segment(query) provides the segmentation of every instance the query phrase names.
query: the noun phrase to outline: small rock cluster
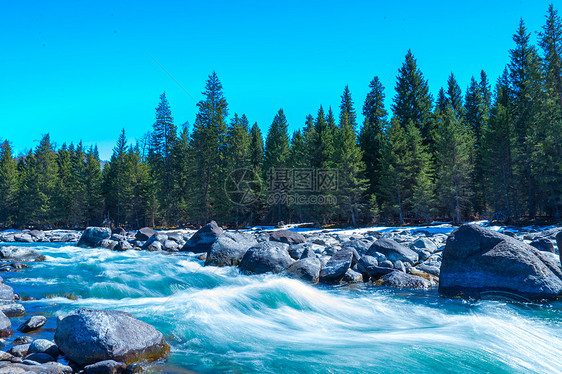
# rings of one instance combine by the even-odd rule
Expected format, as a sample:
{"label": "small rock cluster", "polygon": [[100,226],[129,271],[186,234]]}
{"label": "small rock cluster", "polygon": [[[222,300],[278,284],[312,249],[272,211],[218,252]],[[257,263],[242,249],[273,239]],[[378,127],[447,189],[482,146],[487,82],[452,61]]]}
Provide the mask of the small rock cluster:
{"label": "small rock cluster", "polygon": [[81,231],[65,230],[48,230],[44,231],[40,230],[29,230],[27,229],[22,231],[8,231],[0,232],[0,242],[22,243],[45,242],[74,242],[78,241],[81,235]]}

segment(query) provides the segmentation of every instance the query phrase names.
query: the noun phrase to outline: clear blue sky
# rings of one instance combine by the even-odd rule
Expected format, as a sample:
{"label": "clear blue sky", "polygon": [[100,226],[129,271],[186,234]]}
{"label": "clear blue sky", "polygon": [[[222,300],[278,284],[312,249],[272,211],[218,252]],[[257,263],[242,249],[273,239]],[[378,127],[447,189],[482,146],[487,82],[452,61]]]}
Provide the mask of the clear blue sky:
{"label": "clear blue sky", "polygon": [[[511,38],[522,16],[531,32],[540,31],[550,1],[369,1],[107,1],[22,1],[3,2],[0,17],[0,37],[2,52],[0,60],[0,137],[11,141],[17,153],[35,146],[41,135],[48,132],[57,144],[82,140],[87,145],[98,144],[102,158],[108,159],[122,127],[132,141],[151,129],[159,95],[166,90],[176,124],[193,121],[206,77],[215,70],[222,82],[231,113],[246,114],[251,123],[257,121],[265,134],[277,110],[283,107],[292,130],[302,127],[306,114],[315,114],[320,105],[337,110],[344,86],[348,83],[359,114],[371,79],[376,75],[385,83],[388,107],[393,96],[397,70],[402,63],[407,50],[411,48],[434,96],[453,71],[464,91],[471,77],[484,69],[494,83],[508,60],[508,50],[514,45]],[[159,62],[190,95],[186,94],[151,58]],[[555,8],[562,11],[560,2],[554,1]]]}

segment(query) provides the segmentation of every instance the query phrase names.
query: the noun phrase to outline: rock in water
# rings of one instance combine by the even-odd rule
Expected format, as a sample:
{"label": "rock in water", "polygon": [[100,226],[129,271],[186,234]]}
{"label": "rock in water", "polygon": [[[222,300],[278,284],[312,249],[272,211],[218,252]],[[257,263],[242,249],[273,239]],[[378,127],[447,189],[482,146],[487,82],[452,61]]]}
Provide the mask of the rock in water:
{"label": "rock in water", "polygon": [[201,253],[208,252],[217,239],[224,231],[219,227],[215,221],[211,221],[195,233],[186,243],[182,248],[181,251],[187,251],[197,253]]}
{"label": "rock in water", "polygon": [[206,266],[234,266],[238,265],[249,248],[256,246],[258,243],[254,236],[249,234],[233,233],[225,232],[218,237],[216,242],[212,244],[211,248],[207,255],[205,263]]}
{"label": "rock in water", "polygon": [[0,302],[1,302],[5,304],[7,300],[9,305],[15,298],[15,296],[12,288],[9,286],[1,282],[0,287]]}
{"label": "rock in water", "polygon": [[23,247],[8,246],[0,249],[0,258],[6,260],[10,261],[25,262],[29,262],[44,261],[46,257],[40,253],[36,250],[31,248]]}
{"label": "rock in water", "polygon": [[410,274],[400,271],[393,271],[385,275],[381,279],[380,286],[403,288],[426,289],[431,287],[431,283],[427,280],[419,276],[414,275]]}
{"label": "rock in water", "polygon": [[269,236],[271,240],[280,242],[285,243],[290,245],[295,244],[304,243],[305,239],[303,235],[297,232],[292,231],[288,230],[280,230],[272,232]]}
{"label": "rock in water", "polygon": [[554,253],[555,251],[554,245],[551,240],[550,240],[546,238],[541,238],[535,240],[530,243],[530,245],[536,248],[541,251]]}
{"label": "rock in water", "polygon": [[512,294],[534,300],[553,299],[562,293],[562,271],[554,262],[537,249],[513,238],[473,224],[467,224],[454,231],[448,239],[444,252],[440,273],[440,279],[439,292],[445,295],[452,296],[459,295],[473,297],[479,297],[488,293],[502,293],[506,295]]}
{"label": "rock in water", "polygon": [[82,234],[77,245],[77,246],[82,247],[96,247],[100,246],[101,241],[105,239],[109,239],[111,237],[112,233],[110,228],[102,227],[88,227]]}
{"label": "rock in water", "polygon": [[44,339],[35,339],[30,345],[27,354],[38,353],[42,353],[47,354],[54,358],[57,358],[59,354],[58,348],[54,342]]}
{"label": "rock in water", "polygon": [[377,252],[382,254],[386,256],[386,258],[392,262],[399,261],[408,262],[412,264],[417,262],[419,258],[418,254],[410,249],[402,245],[391,239],[380,239],[375,241],[366,254],[372,256],[376,257],[375,253]]}
{"label": "rock in water", "polygon": [[350,247],[345,247],[334,254],[329,260],[321,271],[319,280],[323,283],[334,284],[341,282],[345,275],[347,271],[352,265],[356,252],[354,248]]}
{"label": "rock in water", "polygon": [[108,360],[89,365],[84,368],[84,374],[116,374],[125,373],[127,368],[126,364],[122,362],[117,362],[113,360]]}
{"label": "rock in water", "polygon": [[557,245],[559,253],[559,255],[561,263],[562,263],[562,231],[559,231],[555,238]]}
{"label": "rock in water", "polygon": [[300,259],[291,265],[287,269],[287,273],[292,277],[314,283],[318,281],[321,269],[321,263],[319,259],[315,257],[305,257]]}
{"label": "rock in water", "polygon": [[18,331],[20,331],[24,333],[30,332],[38,329],[42,327],[47,321],[46,317],[42,316],[32,316],[19,327],[18,326]]}
{"label": "rock in water", "polygon": [[288,246],[285,244],[266,241],[258,244],[258,245],[251,248],[245,253],[239,265],[240,269],[247,272],[259,274],[270,272],[277,273],[282,271],[289,267],[294,261],[290,256],[288,252]]}
{"label": "rock in water", "polygon": [[11,330],[11,322],[9,318],[2,312],[0,312],[0,337],[5,337],[11,335],[12,331]]}
{"label": "rock in water", "polygon": [[55,341],[60,351],[64,353],[68,359],[82,366],[88,365],[107,360],[112,360],[130,363],[141,360],[147,360],[152,361],[165,356],[169,353],[170,349],[162,334],[152,326],[135,318],[129,313],[118,311],[104,311],[84,309],[80,309],[58,320],[55,335]]}
{"label": "rock in water", "polygon": [[135,235],[135,238],[138,240],[142,241],[146,241],[156,233],[153,229],[148,227],[144,227],[144,228],[139,229]]}

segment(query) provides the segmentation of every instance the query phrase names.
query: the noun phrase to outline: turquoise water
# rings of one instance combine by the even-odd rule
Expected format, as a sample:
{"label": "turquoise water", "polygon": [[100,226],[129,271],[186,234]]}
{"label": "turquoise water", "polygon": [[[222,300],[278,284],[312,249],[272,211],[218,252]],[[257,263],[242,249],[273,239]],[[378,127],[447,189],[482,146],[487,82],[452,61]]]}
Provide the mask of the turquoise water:
{"label": "turquoise water", "polygon": [[40,335],[52,338],[57,316],[79,307],[124,310],[153,325],[163,332],[172,347],[171,359],[154,367],[154,372],[176,373],[460,373],[484,372],[497,373],[562,373],[562,304],[536,305],[490,301],[471,302],[440,298],[435,290],[420,292],[377,288],[363,285],[340,287],[313,286],[296,280],[274,275],[245,276],[233,268],[203,267],[196,255],[129,251],[115,252],[103,249],[85,249],[59,244],[33,244],[32,246],[47,256],[46,260],[20,272],[1,274],[22,297],[37,299],[22,302],[30,313],[42,313],[51,318]]}

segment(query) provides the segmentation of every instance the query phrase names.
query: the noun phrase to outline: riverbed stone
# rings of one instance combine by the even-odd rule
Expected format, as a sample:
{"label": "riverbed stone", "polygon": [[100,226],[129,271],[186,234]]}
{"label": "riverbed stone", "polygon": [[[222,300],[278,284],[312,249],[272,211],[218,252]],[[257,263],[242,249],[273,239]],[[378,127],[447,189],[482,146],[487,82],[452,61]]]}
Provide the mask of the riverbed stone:
{"label": "riverbed stone", "polygon": [[84,368],[84,374],[121,374],[126,372],[127,366],[125,363],[112,360],[106,360],[104,361],[98,362],[94,364],[88,365]]}
{"label": "riverbed stone", "polygon": [[0,287],[0,303],[9,304],[15,299],[15,295],[13,291],[13,288],[1,282]]}
{"label": "riverbed stone", "polygon": [[402,288],[425,289],[430,288],[432,284],[428,280],[416,275],[410,274],[400,271],[392,271],[381,278],[380,286]]}
{"label": "riverbed stone", "polygon": [[2,312],[0,312],[0,337],[5,337],[11,335],[12,331],[11,330],[12,327],[10,319]]}
{"label": "riverbed stone", "polygon": [[420,259],[417,253],[391,239],[387,239],[383,238],[378,240],[373,243],[366,254],[372,256],[376,253],[383,254],[388,260],[393,261],[397,261],[399,260],[404,262],[415,263]]}
{"label": "riverbed stone", "polygon": [[0,304],[0,311],[4,313],[6,316],[11,318],[21,316],[25,314],[25,309],[23,305],[18,303],[9,303],[7,304]]}
{"label": "riverbed stone", "polygon": [[45,353],[29,353],[29,350],[28,353],[25,357],[23,361],[27,360],[35,362],[42,364],[50,362],[57,360],[56,359],[50,355]]}
{"label": "riverbed stone", "polygon": [[87,227],[82,234],[77,245],[77,246],[82,247],[99,247],[102,240],[110,238],[112,234],[111,229],[106,227]]}
{"label": "riverbed stone", "polygon": [[168,355],[170,348],[162,334],[150,325],[125,312],[112,310],[108,311],[85,309],[80,309],[58,320],[55,335],[55,342],[60,350],[72,361],[82,366],[93,364],[100,361],[109,360],[121,361],[127,363],[143,360],[152,361]]}
{"label": "riverbed stone", "polygon": [[246,272],[258,274],[270,272],[277,273],[283,271],[289,267],[294,261],[290,256],[288,252],[288,245],[277,242],[265,241],[249,249],[244,255],[239,265],[240,269]]}
{"label": "riverbed stone", "polygon": [[36,250],[32,248],[11,246],[7,246],[5,247],[1,247],[0,252],[0,259],[9,261],[24,262],[31,262],[44,261],[46,257]]}
{"label": "riverbed stone", "polygon": [[[22,373],[35,374],[71,374],[74,372],[72,368],[66,365],[56,362],[50,362],[43,364],[28,364],[18,363],[0,362],[0,374],[18,374]],[[30,360],[29,363],[33,363]]]}
{"label": "riverbed stone", "polygon": [[443,255],[440,276],[439,293],[450,296],[460,296],[479,297],[488,293],[510,295],[533,300],[556,299],[562,292],[562,271],[558,265],[544,253],[533,247],[520,241],[502,234],[474,224],[466,224],[457,229],[449,237]]}
{"label": "riverbed stone", "polygon": [[149,227],[144,227],[140,229],[139,229],[135,235],[135,237],[137,240],[146,241],[155,234],[156,234],[156,231]]}
{"label": "riverbed stone", "polygon": [[269,233],[270,240],[285,243],[290,245],[302,243],[306,241],[305,237],[301,234],[297,232],[288,230],[277,230]]}
{"label": "riverbed stone", "polygon": [[42,316],[32,316],[21,325],[18,327],[18,331],[25,333],[27,333],[38,329],[42,327],[47,321],[46,317]]}
{"label": "riverbed stone", "polygon": [[113,250],[118,251],[124,251],[133,249],[133,247],[129,242],[124,239],[120,239],[117,244],[113,249]]}
{"label": "riverbed stone", "polygon": [[319,259],[315,256],[316,257],[308,257],[302,258],[295,262],[287,268],[287,274],[295,278],[314,283],[318,281],[321,269],[321,263]]}
{"label": "riverbed stone", "polygon": [[209,251],[214,243],[218,240],[216,239],[225,231],[220,227],[219,227],[215,221],[211,221],[196,232],[185,244],[181,249],[181,251],[185,251],[197,253],[205,253]]}
{"label": "riverbed stone", "polygon": [[37,353],[44,353],[49,355],[54,358],[57,358],[59,354],[59,350],[55,343],[49,340],[45,339],[37,339],[32,341],[28,350],[28,354]]}
{"label": "riverbed stone", "polygon": [[212,245],[206,257],[205,266],[235,266],[239,264],[249,248],[259,245],[254,236],[250,234],[225,232],[219,236]]}
{"label": "riverbed stone", "polygon": [[353,264],[354,258],[357,252],[354,248],[350,247],[345,247],[340,250],[334,254],[322,269],[320,275],[319,281],[323,283],[332,284],[336,284],[341,282],[347,271]]}
{"label": "riverbed stone", "polygon": [[11,347],[7,352],[16,357],[23,357],[26,355],[27,355],[30,345],[31,344],[21,344],[23,345],[18,345]]}
{"label": "riverbed stone", "polygon": [[536,248],[541,251],[554,253],[555,249],[554,245],[550,239],[544,238],[540,238],[531,242],[530,245]]}

